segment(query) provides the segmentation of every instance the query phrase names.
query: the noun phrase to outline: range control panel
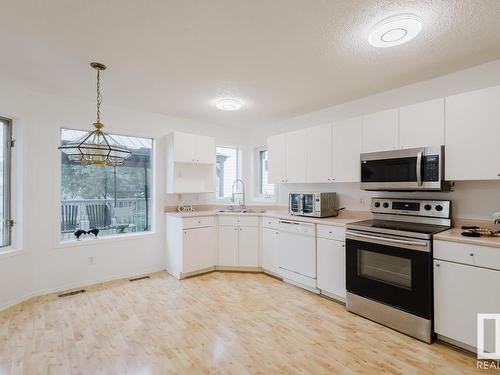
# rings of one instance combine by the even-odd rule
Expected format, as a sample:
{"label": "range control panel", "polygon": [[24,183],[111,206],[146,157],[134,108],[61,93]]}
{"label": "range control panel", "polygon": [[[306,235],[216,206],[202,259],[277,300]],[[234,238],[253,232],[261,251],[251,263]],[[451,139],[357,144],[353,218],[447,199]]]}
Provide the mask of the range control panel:
{"label": "range control panel", "polygon": [[374,213],[397,214],[419,216],[445,218],[450,218],[451,210],[451,201],[447,200],[428,200],[396,198],[372,198],[371,203],[371,211]]}

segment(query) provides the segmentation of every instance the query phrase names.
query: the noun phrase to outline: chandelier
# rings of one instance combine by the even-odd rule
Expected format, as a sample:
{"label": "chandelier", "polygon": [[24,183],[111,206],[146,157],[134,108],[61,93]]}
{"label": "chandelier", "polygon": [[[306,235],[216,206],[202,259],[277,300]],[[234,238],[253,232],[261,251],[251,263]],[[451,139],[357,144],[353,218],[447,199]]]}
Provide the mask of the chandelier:
{"label": "chandelier", "polygon": [[93,125],[95,130],[88,132],[72,141],[64,144],[58,147],[63,153],[65,153],[70,161],[79,162],[84,165],[111,166],[117,166],[122,165],[127,158],[131,156],[131,152],[124,146],[110,135],[106,134],[102,131],[103,125],[100,120],[100,107],[102,102],[102,98],[100,90],[100,72],[106,69],[105,65],[97,62],[93,62],[89,65],[97,71],[96,100],[97,116],[96,121]]}

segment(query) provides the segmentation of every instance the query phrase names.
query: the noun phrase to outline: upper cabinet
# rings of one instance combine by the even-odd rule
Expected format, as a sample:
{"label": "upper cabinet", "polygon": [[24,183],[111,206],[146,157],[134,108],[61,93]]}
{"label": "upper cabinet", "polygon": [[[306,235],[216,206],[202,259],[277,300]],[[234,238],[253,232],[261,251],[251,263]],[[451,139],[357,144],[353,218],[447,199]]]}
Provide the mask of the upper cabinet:
{"label": "upper cabinet", "polygon": [[267,141],[268,151],[268,179],[270,183],[282,183],[286,182],[286,134],[280,134],[278,135],[268,137]]}
{"label": "upper cabinet", "polygon": [[358,117],[342,121],[335,122],[333,126],[333,150],[332,154],[333,162],[333,180],[337,182],[360,182],[360,158],[362,138],[362,128],[363,122],[362,117]]}
{"label": "upper cabinet", "polygon": [[307,142],[307,129],[286,133],[286,146],[285,150],[286,158],[286,182],[294,183],[305,182],[307,179],[307,150],[306,146]]}
{"label": "upper cabinet", "polygon": [[362,148],[362,152],[374,152],[378,151],[391,150],[399,148],[398,135],[398,109],[392,109],[367,115],[363,117],[363,125]]}
{"label": "upper cabinet", "polygon": [[402,107],[399,110],[399,148],[407,148],[443,145],[444,143],[445,126],[444,107],[444,98],[433,100]]}
{"label": "upper cabinet", "polygon": [[305,148],[307,152],[307,166],[306,170],[307,174],[307,182],[315,182],[319,183],[324,182],[329,182],[333,181],[332,176],[332,126],[330,123],[316,126],[307,129],[307,147]]}
{"label": "upper cabinet", "polygon": [[186,193],[200,193],[213,192],[215,185],[214,177],[215,175],[215,142],[214,138],[180,132],[173,132],[166,137],[167,149],[167,193],[183,194]]}
{"label": "upper cabinet", "polygon": [[172,132],[173,161],[177,162],[190,163],[213,164],[215,163],[215,142],[214,138],[210,137],[180,132]]}
{"label": "upper cabinet", "polygon": [[445,151],[446,155],[445,164],[446,180],[487,180],[500,178],[500,86],[490,88],[474,91],[452,96],[446,98],[445,115]]}

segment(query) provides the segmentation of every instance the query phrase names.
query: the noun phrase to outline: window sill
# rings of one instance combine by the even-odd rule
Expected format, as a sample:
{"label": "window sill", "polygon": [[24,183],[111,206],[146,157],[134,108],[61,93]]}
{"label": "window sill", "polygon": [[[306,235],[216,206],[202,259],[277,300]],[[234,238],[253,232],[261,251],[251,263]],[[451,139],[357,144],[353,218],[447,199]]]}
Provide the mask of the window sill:
{"label": "window sill", "polygon": [[0,250],[0,259],[2,259],[20,255],[21,255],[27,252],[23,249],[18,249],[6,248],[8,249]]}
{"label": "window sill", "polygon": [[93,239],[89,239],[77,240],[74,239],[61,241],[55,248],[58,249],[64,248],[75,247],[88,246],[97,245],[109,242],[116,242],[128,240],[132,240],[152,237],[157,233],[153,231],[146,231],[148,232],[135,233],[131,233],[119,235],[110,235]]}

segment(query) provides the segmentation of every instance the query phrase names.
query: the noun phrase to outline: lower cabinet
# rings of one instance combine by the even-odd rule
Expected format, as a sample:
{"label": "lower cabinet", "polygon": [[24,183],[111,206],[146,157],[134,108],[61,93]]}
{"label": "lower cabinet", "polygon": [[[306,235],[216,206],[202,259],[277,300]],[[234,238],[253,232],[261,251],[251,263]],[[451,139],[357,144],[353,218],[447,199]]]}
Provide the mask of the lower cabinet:
{"label": "lower cabinet", "polygon": [[[500,271],[440,260],[434,260],[434,288],[435,320],[434,325],[436,333],[473,348],[477,348],[477,313],[500,313]],[[494,332],[485,333],[485,339],[490,338],[492,342],[486,340],[484,349],[494,350]]]}
{"label": "lower cabinet", "polygon": [[219,260],[218,265],[222,266],[241,267],[259,267],[259,238],[258,227],[244,226],[219,226]]}
{"label": "lower cabinet", "polygon": [[215,227],[206,227],[202,228],[184,229],[183,238],[183,273],[188,273],[209,268],[215,265]]}
{"label": "lower cabinet", "polygon": [[279,275],[280,257],[280,233],[278,230],[264,227],[262,230],[262,268],[266,271],[271,272],[272,274]]}
{"label": "lower cabinet", "polygon": [[317,238],[317,287],[326,294],[338,299],[345,301],[346,293],[345,262],[345,242],[337,240],[322,238]]}

